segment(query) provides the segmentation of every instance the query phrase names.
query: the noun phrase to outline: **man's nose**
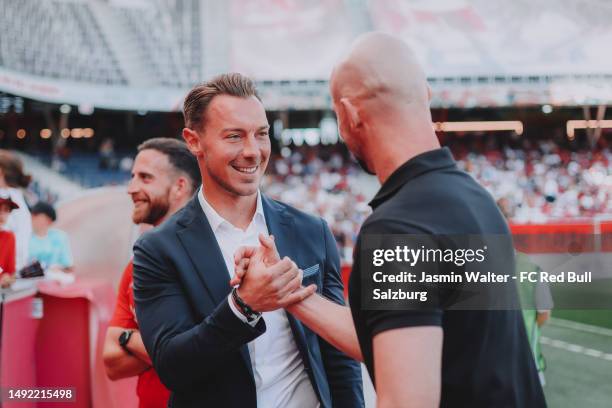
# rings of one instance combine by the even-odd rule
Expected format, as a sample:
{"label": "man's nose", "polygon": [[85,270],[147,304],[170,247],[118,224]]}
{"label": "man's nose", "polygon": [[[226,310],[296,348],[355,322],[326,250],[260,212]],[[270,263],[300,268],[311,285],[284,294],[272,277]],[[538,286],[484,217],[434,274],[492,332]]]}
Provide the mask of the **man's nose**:
{"label": "man's nose", "polygon": [[258,141],[254,135],[248,135],[244,140],[242,155],[249,158],[257,158],[260,153],[260,149]]}
{"label": "man's nose", "polygon": [[138,182],[137,182],[135,177],[133,177],[128,184],[127,189],[127,193],[131,195],[132,194],[136,193],[138,190]]}

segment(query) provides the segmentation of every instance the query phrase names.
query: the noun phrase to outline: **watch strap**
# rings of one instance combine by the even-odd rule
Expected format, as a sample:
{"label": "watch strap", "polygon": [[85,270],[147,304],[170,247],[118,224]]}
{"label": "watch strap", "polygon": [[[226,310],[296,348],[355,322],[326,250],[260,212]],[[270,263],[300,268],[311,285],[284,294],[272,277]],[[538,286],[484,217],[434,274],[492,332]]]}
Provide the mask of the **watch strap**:
{"label": "watch strap", "polygon": [[247,321],[251,322],[255,320],[261,316],[261,313],[255,311],[238,295],[236,287],[233,287],[231,294],[233,299],[238,306],[241,312],[247,319]]}

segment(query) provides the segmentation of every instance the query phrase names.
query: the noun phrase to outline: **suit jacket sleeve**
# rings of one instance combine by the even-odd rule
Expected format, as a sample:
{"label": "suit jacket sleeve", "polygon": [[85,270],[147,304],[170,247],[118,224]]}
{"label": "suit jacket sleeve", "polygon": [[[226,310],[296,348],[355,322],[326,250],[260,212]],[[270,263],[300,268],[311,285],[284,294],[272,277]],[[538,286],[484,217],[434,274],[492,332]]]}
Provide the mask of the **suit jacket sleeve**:
{"label": "suit jacket sleeve", "polygon": [[[346,408],[364,407],[364,402],[361,369],[360,364],[335,348],[321,338],[319,338],[320,347],[332,397],[332,407],[337,408]],[[325,240],[326,258],[324,267],[323,286],[322,295],[333,302],[344,305],[343,285],[340,273],[340,260],[336,242],[330,230],[325,221],[321,220]]]}
{"label": "suit jacket sleeve", "polygon": [[213,376],[220,370],[230,354],[237,355],[241,347],[265,332],[265,324],[262,318],[254,328],[244,323],[232,312],[226,299],[220,303],[212,313],[199,322],[194,319],[192,309],[185,297],[185,293],[170,263],[164,255],[162,246],[145,235],[134,245],[134,292],[137,318],[144,344],[152,360],[154,367],[163,383],[174,391],[187,390]]}

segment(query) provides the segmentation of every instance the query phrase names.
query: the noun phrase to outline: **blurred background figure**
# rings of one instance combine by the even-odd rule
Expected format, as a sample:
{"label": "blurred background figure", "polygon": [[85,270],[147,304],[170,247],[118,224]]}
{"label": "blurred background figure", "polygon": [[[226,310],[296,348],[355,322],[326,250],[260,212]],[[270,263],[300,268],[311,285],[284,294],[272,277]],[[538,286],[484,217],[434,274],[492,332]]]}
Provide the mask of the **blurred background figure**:
{"label": "blurred background figure", "polygon": [[[541,344],[541,328],[550,318],[552,307],[552,298],[549,285],[544,282],[533,283],[526,280],[518,283],[518,289],[526,331],[542,386],[546,384],[544,373],[546,369],[546,361],[543,354]],[[517,274],[523,271],[541,272],[543,270],[539,266],[532,261],[528,255],[520,252],[516,252],[516,268]]]}
{"label": "blurred background figure", "polygon": [[[185,205],[202,183],[196,159],[188,150],[184,142],[170,138],[152,138],[138,147],[139,153],[133,161],[132,176],[127,191],[133,201],[132,220],[135,225],[157,226]],[[133,264],[131,259],[123,273],[119,286],[115,309],[106,334],[103,355],[107,375],[112,381],[138,376],[138,382],[136,388],[140,408],[161,408],[166,407],[170,392],[162,383],[153,367],[152,362],[144,346],[136,318],[133,288]]]}
{"label": "blurred background figure", "polygon": [[15,246],[15,235],[10,231],[4,230],[4,228],[11,212],[19,207],[15,202],[13,202],[8,191],[6,190],[0,190],[0,287],[4,288],[9,286],[14,281],[16,249]]}
{"label": "blurred background figure", "polygon": [[64,231],[52,227],[57,218],[55,210],[53,206],[47,203],[40,201],[31,208],[33,233],[31,237],[29,251],[29,258],[30,262],[37,261],[46,269],[60,270],[64,272],[72,272],[74,264],[69,240],[67,235]]}
{"label": "blurred background figure", "polygon": [[117,167],[117,160],[115,154],[114,147],[114,143],[112,139],[106,138],[101,144],[99,150],[99,165],[100,169],[113,169]]}
{"label": "blurred background figure", "polygon": [[[517,280],[518,292],[527,335],[541,383],[544,387],[546,383],[544,373],[546,366],[546,361],[543,354],[540,342],[541,336],[541,327],[549,320],[553,305],[553,301],[549,284],[538,280],[538,282],[531,282],[528,280]],[[537,272],[538,274],[542,271],[541,267],[534,263],[527,254],[515,250],[516,271],[517,277],[522,271]],[[498,206],[506,219],[510,219],[512,214],[512,207],[510,201],[506,198],[502,198],[497,201]]]}
{"label": "blurred background figure", "polygon": [[28,257],[28,250],[30,237],[32,229],[30,214],[22,191],[28,187],[32,179],[30,175],[24,173],[22,161],[12,153],[6,150],[0,149],[0,188],[6,189],[11,198],[18,206],[15,210],[11,212],[6,224],[6,228],[14,233],[16,242],[16,270],[18,271],[27,264]]}

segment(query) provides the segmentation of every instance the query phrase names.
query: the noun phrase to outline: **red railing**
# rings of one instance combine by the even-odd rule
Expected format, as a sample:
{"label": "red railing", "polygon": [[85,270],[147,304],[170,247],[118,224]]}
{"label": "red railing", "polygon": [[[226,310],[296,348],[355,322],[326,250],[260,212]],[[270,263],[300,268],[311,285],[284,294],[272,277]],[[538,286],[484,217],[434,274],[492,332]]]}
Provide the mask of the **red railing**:
{"label": "red railing", "polygon": [[526,253],[563,253],[570,252],[574,253],[589,252],[612,252],[612,221],[587,220],[589,221],[582,221],[559,223],[511,225],[515,247],[519,250]]}

